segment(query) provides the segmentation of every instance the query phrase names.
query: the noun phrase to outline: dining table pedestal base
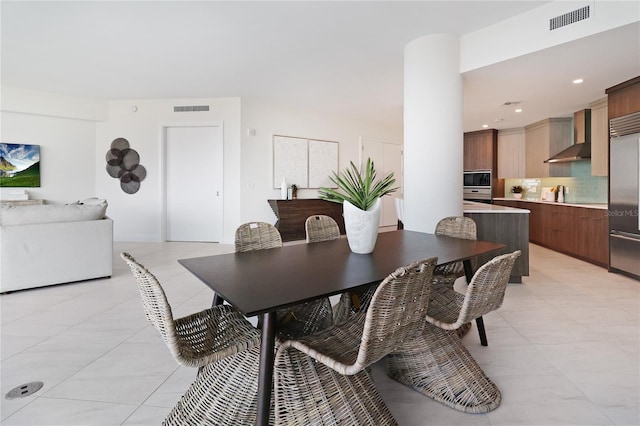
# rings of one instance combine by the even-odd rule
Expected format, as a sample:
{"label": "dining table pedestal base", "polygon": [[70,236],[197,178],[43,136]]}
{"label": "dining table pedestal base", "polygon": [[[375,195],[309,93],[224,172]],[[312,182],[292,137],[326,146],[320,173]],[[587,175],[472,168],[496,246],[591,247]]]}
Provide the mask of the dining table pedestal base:
{"label": "dining table pedestal base", "polygon": [[427,323],[422,334],[407,342],[397,350],[385,358],[387,374],[393,379],[412,388],[421,393],[458,411],[469,413],[487,413],[500,406],[501,396],[499,389],[486,375],[462,343],[455,331],[443,330],[431,324]]}

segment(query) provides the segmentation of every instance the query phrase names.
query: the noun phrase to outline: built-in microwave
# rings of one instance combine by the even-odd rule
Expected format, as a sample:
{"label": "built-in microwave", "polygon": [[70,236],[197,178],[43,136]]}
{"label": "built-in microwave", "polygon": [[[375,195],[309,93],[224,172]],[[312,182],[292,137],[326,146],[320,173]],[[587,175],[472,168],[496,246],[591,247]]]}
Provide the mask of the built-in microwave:
{"label": "built-in microwave", "polygon": [[492,174],[491,170],[482,170],[478,171],[464,171],[464,175],[463,184],[466,187],[491,187]]}
{"label": "built-in microwave", "polygon": [[492,198],[492,170],[477,170],[475,171],[464,171],[463,184],[463,197],[465,200],[491,202]]}

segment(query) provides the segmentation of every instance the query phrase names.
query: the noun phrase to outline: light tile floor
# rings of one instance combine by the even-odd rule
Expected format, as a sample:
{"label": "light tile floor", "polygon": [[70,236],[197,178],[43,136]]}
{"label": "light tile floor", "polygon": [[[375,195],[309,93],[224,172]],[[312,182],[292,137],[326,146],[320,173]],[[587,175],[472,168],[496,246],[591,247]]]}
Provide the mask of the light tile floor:
{"label": "light tile floor", "polygon": [[[194,243],[116,243],[114,250],[114,273],[112,278],[24,291],[0,296],[1,341],[1,424],[8,425],[158,425],[194,378],[195,370],[177,366],[155,330],[146,321],[133,277],[118,255],[122,251],[129,251],[161,280],[177,317],[206,308],[211,304],[211,292],[175,261],[182,258],[232,252],[232,245]],[[522,284],[510,284],[502,308],[484,317],[490,346],[480,346],[475,326],[463,341],[487,374],[502,390],[502,405],[491,413],[480,415],[462,414],[431,400],[387,378],[381,365],[374,365],[374,377],[383,396],[400,425],[640,425],[640,282],[531,244],[531,273]],[[44,381],[44,388],[30,397],[8,400],[3,396],[14,387],[30,381]]]}

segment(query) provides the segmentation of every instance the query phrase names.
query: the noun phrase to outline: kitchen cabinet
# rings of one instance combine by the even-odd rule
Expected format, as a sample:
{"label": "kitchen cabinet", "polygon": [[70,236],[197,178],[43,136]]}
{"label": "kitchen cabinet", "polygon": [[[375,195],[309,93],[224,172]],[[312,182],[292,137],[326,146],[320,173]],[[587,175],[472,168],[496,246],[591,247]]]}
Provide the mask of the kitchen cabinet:
{"label": "kitchen cabinet", "polygon": [[497,138],[498,132],[495,128],[484,130],[464,133],[464,139],[463,162],[465,171],[480,170],[492,170],[492,197],[504,197],[504,179],[498,179],[499,174]]}
{"label": "kitchen cabinet", "polygon": [[464,170],[468,171],[475,170],[493,170],[493,177],[497,177],[497,129],[488,129],[484,130],[464,133]]}
{"label": "kitchen cabinet", "polygon": [[591,174],[595,176],[608,176],[608,149],[609,139],[608,116],[608,101],[606,97],[590,104],[591,112]]}
{"label": "kitchen cabinet", "polygon": [[608,116],[609,120],[613,118],[629,114],[640,111],[640,76],[606,89],[605,92],[608,96]]}
{"label": "kitchen cabinet", "polygon": [[500,130],[498,133],[498,173],[497,177],[500,179],[507,178],[520,178],[525,175],[525,128],[517,128],[515,129]]}
{"label": "kitchen cabinet", "polygon": [[577,245],[578,254],[583,254],[586,259],[603,266],[607,266],[608,262],[609,229],[607,211],[600,209],[575,208],[577,211],[578,220],[576,233],[577,239],[576,243]]}
{"label": "kitchen cabinet", "polygon": [[572,207],[550,204],[542,204],[539,208],[542,233],[540,243],[545,246],[567,254],[577,254],[577,247],[575,238],[577,230]]}
{"label": "kitchen cabinet", "polygon": [[544,161],[553,155],[568,147],[573,144],[572,133],[572,118],[549,118],[532,124],[525,127],[525,178],[536,178],[554,176],[570,176],[571,172],[570,164],[552,164],[544,163]]}
{"label": "kitchen cabinet", "polygon": [[568,206],[561,204],[519,200],[495,200],[495,204],[525,209],[529,209],[529,241],[554,250],[604,267],[608,266],[608,234],[609,226],[606,214],[608,210],[586,207]]}

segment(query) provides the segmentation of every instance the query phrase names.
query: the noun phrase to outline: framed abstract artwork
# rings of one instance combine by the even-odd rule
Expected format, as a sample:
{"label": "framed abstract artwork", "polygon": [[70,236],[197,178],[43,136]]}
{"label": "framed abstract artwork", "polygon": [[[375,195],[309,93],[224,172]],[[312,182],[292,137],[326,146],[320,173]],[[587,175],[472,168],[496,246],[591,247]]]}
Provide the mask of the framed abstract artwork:
{"label": "framed abstract artwork", "polygon": [[0,187],[40,187],[40,145],[22,144],[0,143]]}
{"label": "framed abstract artwork", "polygon": [[283,179],[288,185],[295,184],[299,188],[305,189],[307,188],[314,189],[322,187],[336,187],[329,179],[338,169],[338,156],[339,146],[337,142],[287,136],[274,135],[273,140],[273,188],[279,188]]}

